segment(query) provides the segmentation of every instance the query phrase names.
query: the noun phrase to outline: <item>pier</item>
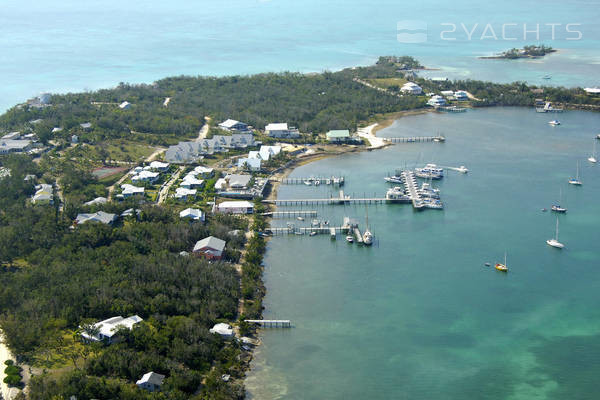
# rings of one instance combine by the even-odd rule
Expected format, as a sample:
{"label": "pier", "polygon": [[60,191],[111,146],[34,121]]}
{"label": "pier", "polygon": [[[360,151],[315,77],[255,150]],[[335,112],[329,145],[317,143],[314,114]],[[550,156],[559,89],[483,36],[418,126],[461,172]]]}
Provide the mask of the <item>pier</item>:
{"label": "pier", "polygon": [[355,237],[358,244],[363,244],[363,237],[357,225],[353,230],[354,234]]}
{"label": "pier", "polygon": [[290,320],[245,320],[245,322],[250,323],[257,324],[264,328],[290,328],[292,327],[291,322]]}
{"label": "pier", "polygon": [[297,184],[313,185],[317,186],[322,184],[325,185],[332,185],[343,186],[345,182],[345,176],[316,177],[312,176],[310,177],[289,177],[281,179],[281,183],[290,185]]}
{"label": "pier", "polygon": [[454,113],[462,113],[467,111],[467,109],[463,107],[450,106],[446,106],[444,107],[440,107],[436,108],[436,111]]}
{"label": "pier", "polygon": [[393,143],[402,143],[425,142],[444,142],[446,137],[439,135],[437,136],[426,136],[404,137],[393,137],[381,138],[384,140]]}
{"label": "pier", "polygon": [[418,190],[417,186],[417,182],[414,173],[411,171],[403,171],[401,174],[403,180],[406,192],[411,200],[413,207],[417,210],[421,210],[425,205]]}
{"label": "pier", "polygon": [[264,216],[268,216],[272,218],[284,218],[307,217],[317,217],[317,211],[311,210],[288,210],[290,211],[286,211],[266,212],[261,214]]}

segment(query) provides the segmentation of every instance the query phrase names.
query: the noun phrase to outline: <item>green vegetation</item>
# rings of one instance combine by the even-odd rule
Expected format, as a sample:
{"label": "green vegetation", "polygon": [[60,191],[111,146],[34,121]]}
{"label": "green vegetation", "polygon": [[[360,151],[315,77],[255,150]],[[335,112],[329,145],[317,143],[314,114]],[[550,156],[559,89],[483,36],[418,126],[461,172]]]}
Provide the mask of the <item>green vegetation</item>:
{"label": "green vegetation", "polygon": [[542,57],[549,53],[556,52],[556,50],[549,46],[542,45],[538,46],[534,45],[527,45],[521,49],[513,48],[502,53],[496,56],[484,57],[479,58],[496,59],[508,59],[531,58],[535,58]]}
{"label": "green vegetation", "polygon": [[4,371],[5,375],[4,382],[11,387],[18,387],[23,388],[22,377],[22,368],[19,366],[13,364],[15,363],[11,360],[6,360],[5,363],[6,367]]}

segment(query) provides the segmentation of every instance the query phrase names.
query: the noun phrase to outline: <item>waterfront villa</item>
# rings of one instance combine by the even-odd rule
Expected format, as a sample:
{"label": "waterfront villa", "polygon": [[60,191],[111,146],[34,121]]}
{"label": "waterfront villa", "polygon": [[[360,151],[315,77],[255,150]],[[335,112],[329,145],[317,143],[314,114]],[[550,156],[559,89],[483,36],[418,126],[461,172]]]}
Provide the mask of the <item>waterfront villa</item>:
{"label": "waterfront villa", "polygon": [[418,95],[422,94],[423,91],[421,87],[415,83],[411,82],[407,82],[400,88],[401,92],[407,94]]}
{"label": "waterfront villa", "polygon": [[252,214],[254,205],[248,201],[225,201],[215,206],[216,211],[221,213],[234,214]]}
{"label": "waterfront villa", "polygon": [[205,220],[205,214],[200,209],[188,208],[182,211],[181,211],[179,215],[181,219],[188,219],[192,221],[197,221],[204,222]]}
{"label": "waterfront villa", "polygon": [[195,245],[193,249],[193,253],[198,256],[203,257],[210,260],[220,260],[226,245],[225,241],[215,237],[211,236],[198,241]]}
{"label": "waterfront villa", "polygon": [[235,335],[233,330],[229,324],[223,323],[219,323],[215,325],[208,331],[213,334],[218,334],[225,338],[231,338]]}
{"label": "waterfront villa", "polygon": [[265,132],[268,136],[276,138],[298,138],[300,135],[297,129],[292,127],[288,127],[288,123],[269,123],[265,128]]}
{"label": "waterfront villa", "polygon": [[437,108],[438,107],[444,106],[446,105],[446,101],[443,97],[438,95],[434,95],[428,100],[427,104],[429,105]]}
{"label": "waterfront villa", "polygon": [[357,141],[355,137],[351,136],[349,130],[331,130],[326,134],[327,140],[331,143],[348,143]]}
{"label": "waterfront villa", "polygon": [[134,325],[144,320],[136,315],[125,318],[119,316],[110,318],[92,325],[90,330],[85,329],[81,332],[81,336],[87,341],[106,341],[110,344],[116,341],[116,335],[120,329],[133,329]]}
{"label": "waterfront villa", "polygon": [[136,381],[136,385],[140,388],[151,392],[158,391],[161,389],[165,376],[154,372],[148,372],[142,376],[142,378]]}

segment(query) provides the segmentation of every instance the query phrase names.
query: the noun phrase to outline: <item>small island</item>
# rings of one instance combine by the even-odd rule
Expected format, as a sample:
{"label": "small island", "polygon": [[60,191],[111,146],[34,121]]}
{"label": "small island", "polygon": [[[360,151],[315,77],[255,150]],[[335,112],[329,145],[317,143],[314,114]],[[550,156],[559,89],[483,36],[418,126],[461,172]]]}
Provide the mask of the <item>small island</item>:
{"label": "small island", "polygon": [[521,49],[513,48],[497,55],[489,56],[482,56],[477,58],[484,59],[511,59],[534,58],[538,58],[543,57],[547,54],[552,53],[558,51],[552,47],[543,45],[539,46],[533,45],[528,45],[530,46],[525,46]]}

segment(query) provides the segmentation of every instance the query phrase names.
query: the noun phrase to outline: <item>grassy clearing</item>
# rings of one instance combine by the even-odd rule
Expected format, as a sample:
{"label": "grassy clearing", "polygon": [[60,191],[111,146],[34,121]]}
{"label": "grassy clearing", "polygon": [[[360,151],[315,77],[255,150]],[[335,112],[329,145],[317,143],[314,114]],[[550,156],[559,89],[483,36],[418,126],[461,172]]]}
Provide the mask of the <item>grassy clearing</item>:
{"label": "grassy clearing", "polygon": [[367,79],[366,81],[373,85],[386,89],[388,89],[391,87],[396,86],[399,88],[403,86],[404,84],[408,82],[409,81],[403,78],[379,78],[377,79]]}

